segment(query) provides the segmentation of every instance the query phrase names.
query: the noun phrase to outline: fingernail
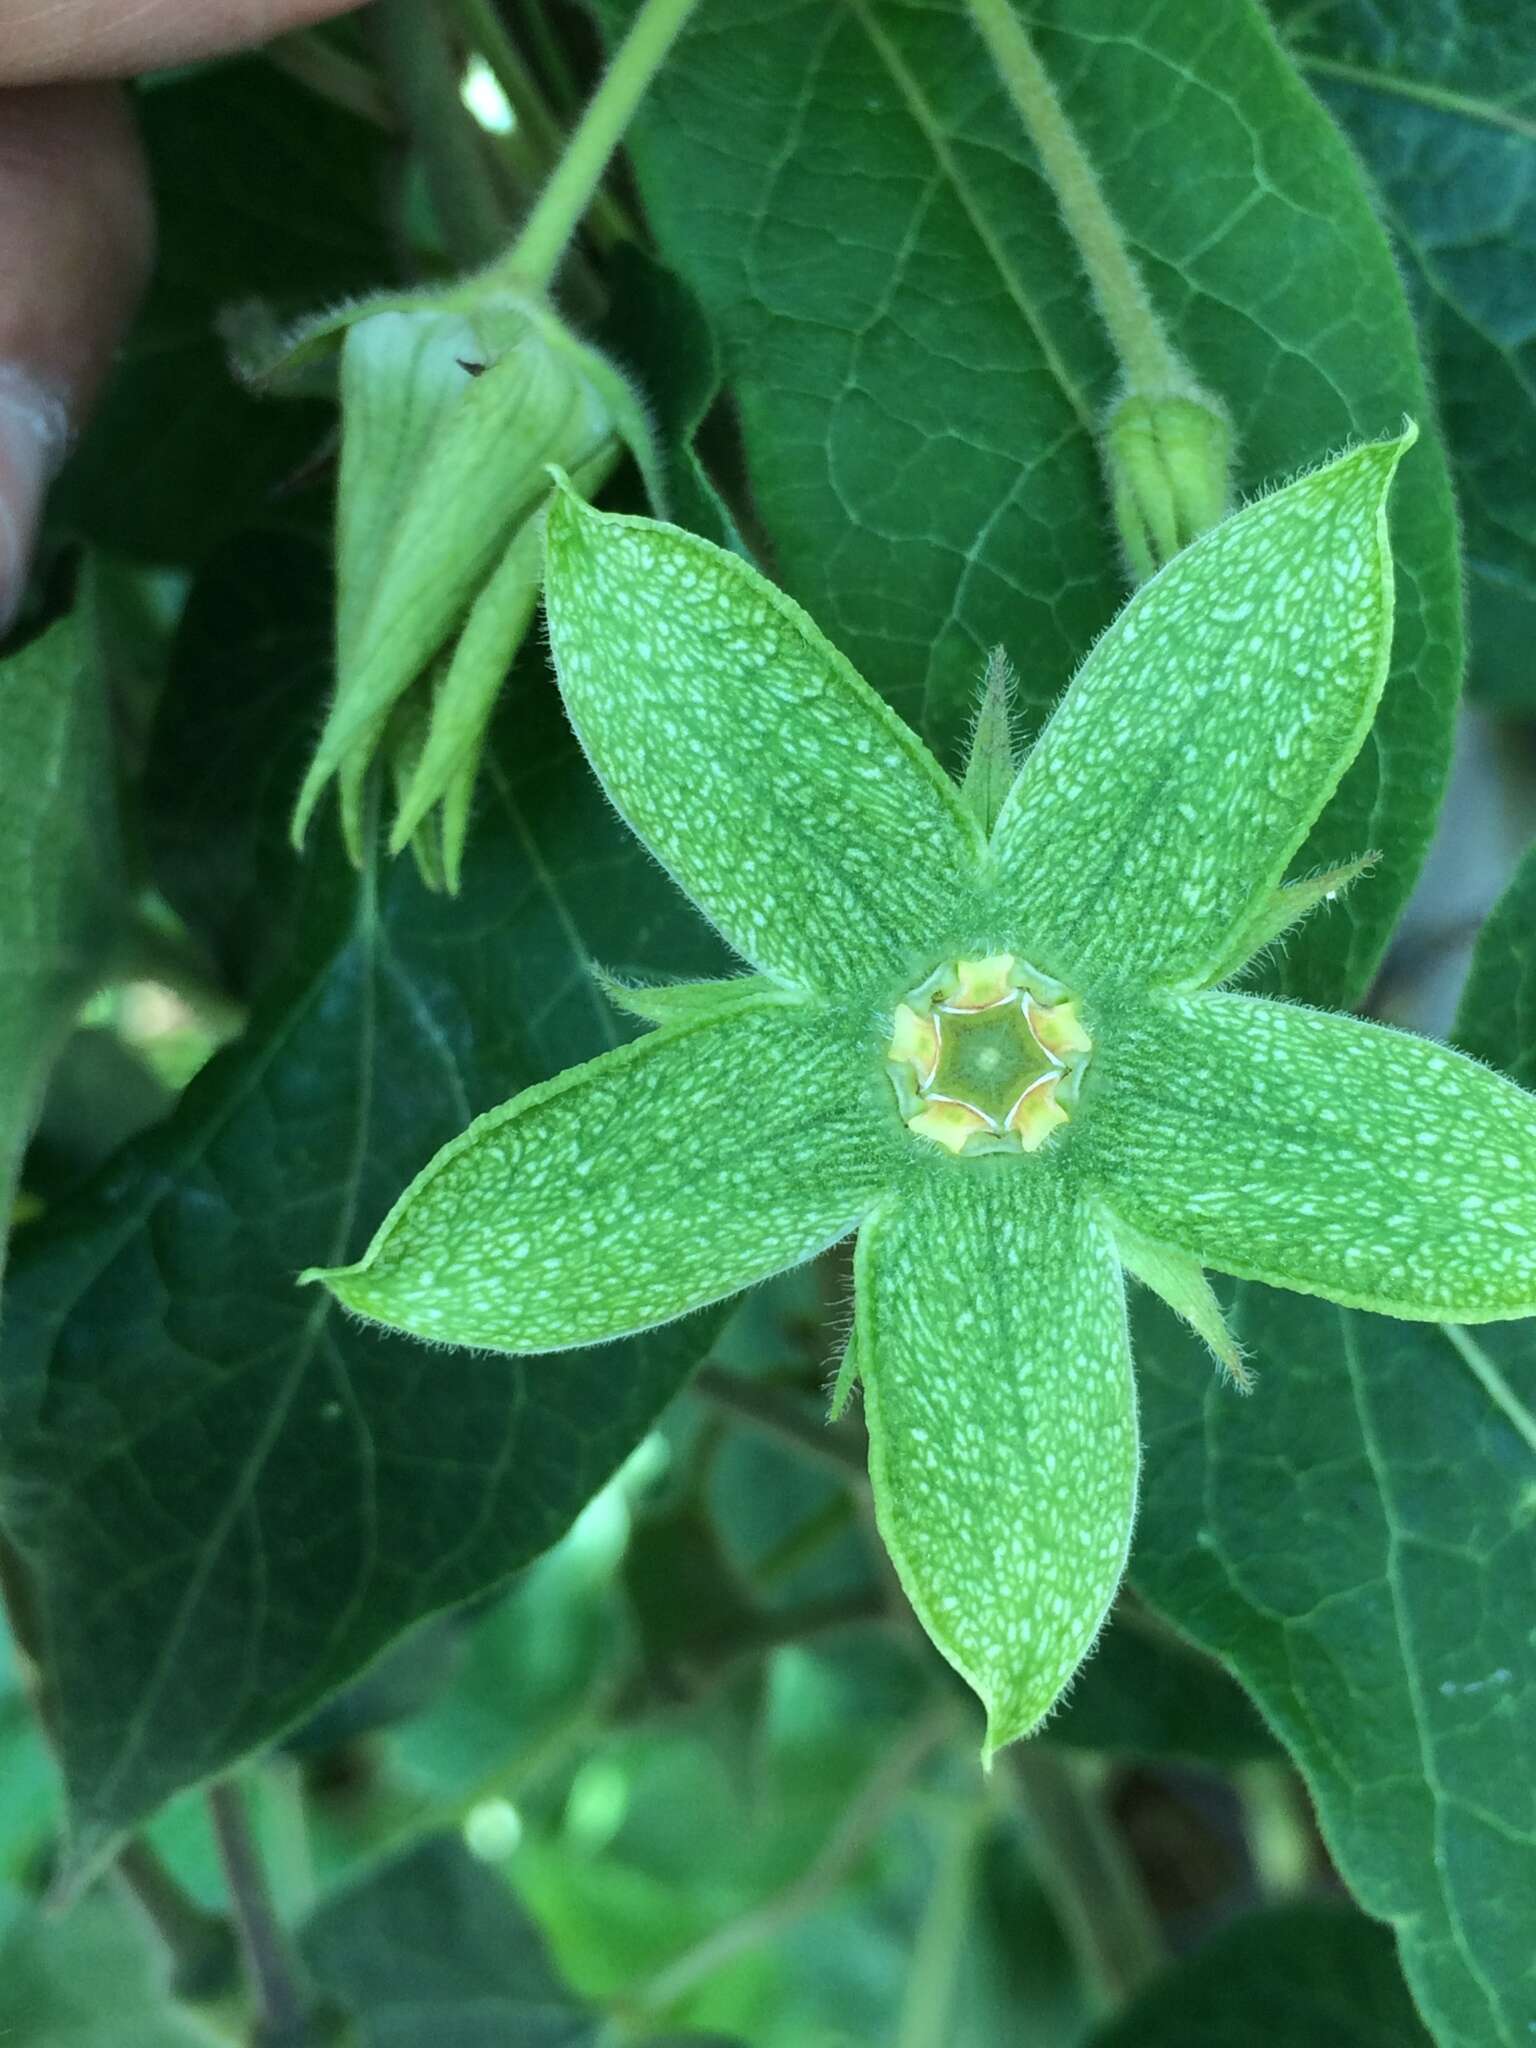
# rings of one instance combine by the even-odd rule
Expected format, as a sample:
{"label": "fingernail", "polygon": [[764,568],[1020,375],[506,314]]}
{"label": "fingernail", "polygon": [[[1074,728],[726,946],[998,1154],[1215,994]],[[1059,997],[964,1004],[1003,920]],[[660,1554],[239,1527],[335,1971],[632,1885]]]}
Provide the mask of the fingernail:
{"label": "fingernail", "polygon": [[8,632],[22,600],[37,525],[46,489],[69,448],[69,414],[63,395],[21,365],[0,362],[0,638]]}

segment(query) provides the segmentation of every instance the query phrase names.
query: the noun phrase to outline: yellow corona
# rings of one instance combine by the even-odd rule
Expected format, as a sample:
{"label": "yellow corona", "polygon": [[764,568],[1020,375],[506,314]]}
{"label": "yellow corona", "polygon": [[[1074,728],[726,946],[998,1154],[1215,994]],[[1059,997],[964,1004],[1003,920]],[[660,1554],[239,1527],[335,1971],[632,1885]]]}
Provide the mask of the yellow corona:
{"label": "yellow corona", "polygon": [[887,1063],[903,1116],[910,1131],[954,1154],[1037,1151],[1071,1115],[1081,1074],[1093,1049],[1073,1000],[1062,987],[1009,952],[946,963],[896,1007]]}

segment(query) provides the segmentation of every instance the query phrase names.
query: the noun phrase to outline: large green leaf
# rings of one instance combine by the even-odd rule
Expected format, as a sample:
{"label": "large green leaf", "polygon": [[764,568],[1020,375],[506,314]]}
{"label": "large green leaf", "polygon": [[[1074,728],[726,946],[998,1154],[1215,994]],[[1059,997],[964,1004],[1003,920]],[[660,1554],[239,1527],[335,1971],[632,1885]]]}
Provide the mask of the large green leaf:
{"label": "large green leaf", "polygon": [[[1125,593],[1096,460],[1093,427],[1114,393],[1115,371],[1072,250],[1007,102],[955,0],[915,7],[898,0],[706,0],[634,129],[633,157],[663,255],[691,284],[719,333],[763,523],[785,584],[864,673],[952,759],[987,647],[1000,640],[1014,653],[1035,715],[1052,702]],[[1411,325],[1388,249],[1347,148],[1285,60],[1255,5],[1147,8],[1143,0],[1035,0],[1028,12],[1038,43],[1182,351],[1231,408],[1239,433],[1238,487],[1251,492],[1359,437],[1395,433],[1405,411],[1429,423]],[[1459,660],[1456,542],[1443,460],[1431,434],[1404,465],[1394,517],[1400,605],[1394,671],[1372,739],[1319,823],[1303,858],[1325,864],[1377,847],[1386,857],[1370,883],[1292,943],[1284,985],[1315,999],[1349,998],[1369,974],[1422,855],[1441,783]]]}
{"label": "large green leaf", "polygon": [[1137,1353],[1147,1447],[1142,1515],[1131,1567],[1137,1588],[1170,1620],[1224,1660],[1250,1690],[1306,1775],[1332,1855],[1361,1905],[1397,1928],[1406,1976],[1443,2048],[1524,2048],[1536,2019],[1536,1954],[1530,1942],[1530,1900],[1536,1896],[1536,1644],[1529,1625],[1536,1593],[1536,1354],[1530,1324],[1490,1325],[1469,1334],[1342,1311],[1320,1300],[1240,1288],[1232,1321],[1258,1377],[1251,1400],[1213,1383],[1208,1358],[1164,1310],[1147,1302],[1138,1320]]}
{"label": "large green leaf", "polygon": [[1528,711],[1536,706],[1529,649],[1536,604],[1536,141],[1536,12],[1502,0],[1395,0],[1387,8],[1366,0],[1270,0],[1302,70],[1358,147],[1374,179],[1381,210],[1394,236],[1435,375],[1463,514],[1474,684],[1488,701]]}
{"label": "large green leaf", "polygon": [[1428,2041],[1398,1971],[1389,1938],[1371,1923],[1338,1907],[1310,1903],[1289,1906],[1243,1919],[1163,1976],[1110,2021],[1094,2031],[1084,2048],[1427,2048]]}
{"label": "large green leaf", "polygon": [[[358,1255],[400,1185],[469,1118],[525,1083],[604,1047],[617,1031],[589,974],[589,949],[625,972],[718,970],[718,949],[606,809],[547,690],[530,687],[506,720],[460,897],[429,898],[402,864],[361,892],[330,836],[305,888],[296,954],[263,995],[247,1036],[198,1075],[172,1120],[119,1154],[84,1193],[32,1229],[19,1249],[5,1352],[4,1512],[33,1574],[60,1748],[72,1803],[76,1865],[157,1803],[289,1727],[416,1619],[498,1580],[550,1542],[643,1433],[706,1339],[699,1325],[554,1361],[518,1361],[434,1350],[347,1322],[327,1297],[293,1284],[305,1264]],[[180,686],[240,691],[253,679],[212,665]],[[230,810],[245,802],[230,764]]]}
{"label": "large green leaf", "polygon": [[72,617],[60,621],[0,666],[0,1035],[0,1234],[7,1228],[17,1169],[45,1079],[80,1004],[104,971],[122,904],[122,878],[110,720],[102,678],[77,621]]}
{"label": "large green leaf", "polygon": [[[1536,1358],[1536,1324],[1523,1322],[1464,1329],[1398,1323],[1255,1287],[1237,1290],[1235,1323],[1259,1373],[1255,1397],[1242,1403],[1210,1384],[1209,1363],[1163,1310],[1144,1304],[1138,1353],[1148,1447],[1142,1523],[1132,1565],[1143,1593],[1240,1676],[1303,1768],[1337,1864],[1363,1906],[1397,1928],[1407,1980],[1437,2040],[1454,2048],[1513,2048],[1536,2031],[1536,1955],[1530,1940],[1530,1901],[1536,1897]],[[1528,860],[1481,936],[1457,1029],[1463,1045],[1525,1081],[1536,1071],[1536,1026],[1528,1000],[1536,867]]]}

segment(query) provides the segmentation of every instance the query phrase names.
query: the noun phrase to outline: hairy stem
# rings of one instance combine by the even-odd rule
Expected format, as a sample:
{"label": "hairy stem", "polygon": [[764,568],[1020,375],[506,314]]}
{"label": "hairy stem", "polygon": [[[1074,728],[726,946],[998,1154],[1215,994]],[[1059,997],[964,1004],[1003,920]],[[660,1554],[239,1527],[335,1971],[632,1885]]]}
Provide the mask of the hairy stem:
{"label": "hairy stem", "polygon": [[1189,390],[1191,379],[1169,339],[1102,190],[1099,180],[1010,0],[967,0],[967,7],[1033,145],[1081,259],[1102,318],[1131,387],[1151,396]]}
{"label": "hairy stem", "polygon": [[613,152],[697,0],[643,0],[630,29],[578,121],[563,154],[506,258],[496,267],[522,286],[542,291],[553,281],[568,245],[592,203]]}

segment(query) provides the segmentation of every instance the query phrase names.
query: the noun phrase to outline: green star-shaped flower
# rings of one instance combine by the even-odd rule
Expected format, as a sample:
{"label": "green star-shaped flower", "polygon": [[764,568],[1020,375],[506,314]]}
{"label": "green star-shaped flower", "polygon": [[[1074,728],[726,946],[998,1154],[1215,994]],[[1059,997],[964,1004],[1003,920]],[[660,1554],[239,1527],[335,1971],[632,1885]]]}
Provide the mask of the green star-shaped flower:
{"label": "green star-shaped flower", "polygon": [[918,1616],[987,1706],[989,1752],[1046,1715],[1094,1640],[1125,1566],[1137,1491],[1138,1439],[1122,1272],[1135,1274],[1190,1320],[1234,1375],[1242,1370],[1202,1267],[1404,1317],[1478,1320],[1536,1311],[1536,1104],[1513,1085],[1458,1054],[1387,1029],[1217,987],[1342,878],[1282,885],[1283,872],[1368,731],[1388,667],[1392,586],[1384,500],[1405,439],[1362,448],[1237,513],[1145,584],[1098,643],[1019,772],[1002,775],[995,699],[962,789],[795,606],[741,561],[680,530],[559,498],[549,516],[547,601],[554,656],[572,723],[617,809],[755,971],[735,981],[626,993],[657,1029],[484,1115],[406,1190],[358,1266],[321,1276],[356,1312],[433,1340],[534,1353],[610,1339],[679,1316],[806,1259],[855,1230],[857,1303],[848,1366],[863,1384],[879,1526]]}

